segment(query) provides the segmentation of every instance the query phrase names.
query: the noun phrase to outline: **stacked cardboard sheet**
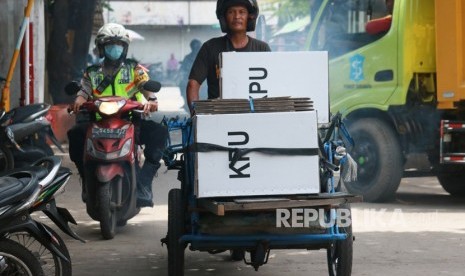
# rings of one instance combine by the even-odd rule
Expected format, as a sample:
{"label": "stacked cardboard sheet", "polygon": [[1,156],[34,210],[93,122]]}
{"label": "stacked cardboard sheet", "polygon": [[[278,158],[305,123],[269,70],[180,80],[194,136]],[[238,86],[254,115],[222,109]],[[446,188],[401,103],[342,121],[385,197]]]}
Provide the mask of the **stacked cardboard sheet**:
{"label": "stacked cardboard sheet", "polygon": [[269,98],[246,99],[216,99],[196,101],[194,104],[195,114],[226,114],[249,113],[287,112],[306,111],[313,111],[313,101],[309,98],[278,97],[267,97]]}

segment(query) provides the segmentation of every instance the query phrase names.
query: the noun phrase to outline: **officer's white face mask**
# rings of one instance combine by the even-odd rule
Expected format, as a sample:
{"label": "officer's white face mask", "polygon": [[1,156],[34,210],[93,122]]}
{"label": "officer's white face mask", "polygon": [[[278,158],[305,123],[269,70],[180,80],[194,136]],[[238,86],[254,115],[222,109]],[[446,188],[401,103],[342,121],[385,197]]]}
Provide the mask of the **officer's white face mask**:
{"label": "officer's white face mask", "polygon": [[108,44],[110,45],[106,45],[104,49],[105,51],[105,56],[114,61],[119,59],[121,56],[123,52],[124,48],[122,45]]}

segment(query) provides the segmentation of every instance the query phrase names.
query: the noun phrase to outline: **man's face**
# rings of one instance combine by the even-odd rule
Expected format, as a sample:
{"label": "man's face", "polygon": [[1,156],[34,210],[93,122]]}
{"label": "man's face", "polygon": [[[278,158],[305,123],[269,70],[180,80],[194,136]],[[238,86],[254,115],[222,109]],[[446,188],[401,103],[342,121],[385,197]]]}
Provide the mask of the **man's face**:
{"label": "man's face", "polygon": [[225,19],[226,17],[226,22],[231,32],[246,32],[247,28],[248,15],[249,15],[247,8],[244,6],[233,6],[229,8],[228,8],[226,12]]}

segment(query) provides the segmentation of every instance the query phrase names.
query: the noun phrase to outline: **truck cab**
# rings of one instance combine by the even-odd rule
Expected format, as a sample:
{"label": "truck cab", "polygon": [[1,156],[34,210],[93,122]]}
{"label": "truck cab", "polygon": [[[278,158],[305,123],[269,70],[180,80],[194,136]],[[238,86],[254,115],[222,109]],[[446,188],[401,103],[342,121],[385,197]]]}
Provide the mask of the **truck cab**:
{"label": "truck cab", "polygon": [[[447,119],[462,119],[463,113],[456,103],[460,101],[460,97],[455,93],[456,99],[444,99],[444,78],[455,79],[446,72],[452,59],[464,59],[460,51],[450,51],[451,47],[444,42],[445,36],[450,43],[461,41],[459,31],[451,34],[449,30],[455,26],[457,30],[463,29],[456,26],[464,5],[460,1],[408,0],[314,0],[311,6],[311,22],[306,44],[307,49],[315,51],[328,51],[329,59],[329,77],[330,107],[332,113],[341,112],[357,145],[350,152],[359,165],[357,182],[345,183],[350,192],[363,195],[366,201],[384,201],[393,198],[401,180],[406,157],[409,153],[426,153],[434,167],[441,185],[452,194],[465,194],[465,185],[460,184],[465,178],[465,174],[460,172],[464,168],[456,164],[441,164],[441,121]],[[378,26],[374,32],[371,24],[384,23],[384,29]],[[455,82],[447,91],[455,91],[454,85],[461,82]],[[443,55],[450,55],[448,61],[444,61]]]}

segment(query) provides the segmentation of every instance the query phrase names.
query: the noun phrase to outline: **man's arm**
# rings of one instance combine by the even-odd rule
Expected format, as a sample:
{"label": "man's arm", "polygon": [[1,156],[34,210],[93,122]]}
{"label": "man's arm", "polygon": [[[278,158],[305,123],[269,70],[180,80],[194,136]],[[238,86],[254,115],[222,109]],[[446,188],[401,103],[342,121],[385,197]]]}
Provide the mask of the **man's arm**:
{"label": "man's arm", "polygon": [[192,79],[189,79],[186,90],[187,100],[187,101],[189,108],[191,114],[193,114],[193,107],[192,105],[193,101],[199,100],[199,92],[201,84],[199,84],[196,80]]}
{"label": "man's arm", "polygon": [[84,76],[83,77],[80,82],[81,84],[81,88],[77,93],[74,102],[71,106],[71,108],[73,112],[78,113],[81,106],[84,103],[90,99],[92,94],[92,90],[91,81],[88,72],[85,72]]}
{"label": "man's arm", "polygon": [[193,107],[192,105],[193,101],[199,100],[199,93],[201,85],[204,82],[208,75],[209,58],[208,41],[204,44],[203,44],[196,56],[190,71],[187,84],[186,91],[187,104],[188,104],[191,115],[193,115]]}
{"label": "man's arm", "polygon": [[88,100],[93,93],[92,85],[90,77],[88,72],[86,71],[84,74],[84,75],[80,82],[81,86],[81,90],[77,92],[77,95],[75,96],[80,96],[87,100]]}

